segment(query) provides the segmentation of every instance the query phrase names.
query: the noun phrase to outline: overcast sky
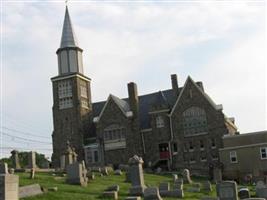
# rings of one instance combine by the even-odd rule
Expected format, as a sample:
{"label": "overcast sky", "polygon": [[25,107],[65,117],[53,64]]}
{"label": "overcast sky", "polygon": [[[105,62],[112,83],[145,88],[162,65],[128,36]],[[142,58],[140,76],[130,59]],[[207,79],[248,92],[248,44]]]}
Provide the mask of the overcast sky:
{"label": "overcast sky", "polygon": [[[171,88],[170,74],[177,73],[179,86],[183,86],[188,74],[196,81],[202,81],[206,92],[218,104],[223,104],[224,112],[228,117],[235,117],[236,123],[241,133],[263,130],[267,130],[266,119],[266,30],[265,16],[266,12],[263,1],[252,2],[236,1],[219,2],[209,1],[200,2],[196,1],[119,1],[105,2],[101,1],[79,2],[72,0],[69,4],[69,11],[79,44],[84,51],[83,55],[85,71],[85,75],[92,79],[92,97],[94,101],[106,100],[110,93],[120,97],[127,97],[127,83],[133,81],[137,83],[139,94],[143,94]],[[62,30],[65,6],[63,2],[44,1],[40,2],[10,2],[3,2],[2,13],[2,100],[2,136],[3,156],[8,156],[11,148],[22,150],[34,149],[45,154],[50,157],[51,149],[51,135],[53,127],[52,116],[52,87],[50,78],[57,75],[57,62],[56,51],[59,46]]]}

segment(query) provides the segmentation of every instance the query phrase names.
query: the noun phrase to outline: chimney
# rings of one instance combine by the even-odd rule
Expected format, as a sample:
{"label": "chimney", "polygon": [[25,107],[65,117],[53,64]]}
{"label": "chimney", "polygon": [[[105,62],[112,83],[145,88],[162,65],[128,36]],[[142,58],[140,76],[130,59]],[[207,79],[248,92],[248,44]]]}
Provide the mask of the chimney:
{"label": "chimney", "polygon": [[196,83],[200,89],[204,92],[204,90],[203,83],[200,81],[196,82]]}
{"label": "chimney", "polygon": [[139,103],[138,94],[137,87],[136,83],[132,82],[131,82],[129,83],[128,84],[128,92],[129,100],[130,108],[133,113],[134,117],[137,117],[138,115],[139,107]]}
{"label": "chimney", "polygon": [[173,91],[175,96],[178,96],[179,90],[177,78],[177,75],[176,74],[172,74],[171,76],[172,88]]}

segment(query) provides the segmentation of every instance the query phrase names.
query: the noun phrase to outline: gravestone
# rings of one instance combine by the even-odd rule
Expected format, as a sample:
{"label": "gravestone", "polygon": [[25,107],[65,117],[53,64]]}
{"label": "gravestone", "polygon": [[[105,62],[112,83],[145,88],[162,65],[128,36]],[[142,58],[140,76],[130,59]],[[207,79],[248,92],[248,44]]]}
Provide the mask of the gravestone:
{"label": "gravestone", "polygon": [[114,175],[122,175],[122,171],[119,169],[118,169],[114,171]]}
{"label": "gravestone", "polygon": [[117,200],[118,198],[118,192],[116,191],[104,191],[102,195],[105,199],[110,199]]}
{"label": "gravestone", "polygon": [[212,186],[210,182],[211,181],[205,181],[202,183],[202,187],[204,191],[211,192],[212,190]]}
{"label": "gravestone", "polygon": [[113,186],[109,186],[105,191],[115,191],[119,192],[120,187],[118,186],[120,185],[111,185]]}
{"label": "gravestone", "polygon": [[159,191],[157,187],[149,187],[151,188],[146,188],[144,191],[144,200],[162,200],[161,195],[160,197]]}
{"label": "gravestone", "polygon": [[183,190],[175,189],[176,190],[166,191],[162,191],[161,194],[162,197],[166,197],[179,198],[183,198],[184,196]]}
{"label": "gravestone", "polygon": [[173,183],[178,179],[178,175],[176,174],[172,174],[173,182]]}
{"label": "gravestone", "polygon": [[267,200],[267,185],[265,185],[263,181],[258,181],[256,187],[256,196],[262,198],[266,198]]}
{"label": "gravestone", "polygon": [[144,190],[146,187],[144,183],[144,178],[142,164],[143,166],[143,162],[142,158],[136,155],[131,158],[130,158],[128,162],[130,166],[130,170],[129,168],[130,174],[130,178],[132,186],[130,189],[130,195],[139,196],[139,195],[143,195],[144,191]]}
{"label": "gravestone", "polygon": [[141,200],[141,197],[139,196],[129,196],[131,197],[126,197],[126,199],[124,200]]}
{"label": "gravestone", "polygon": [[28,168],[32,169],[30,168],[36,168],[37,167],[36,164],[36,152],[32,151],[31,150],[28,154]]}
{"label": "gravestone", "polygon": [[3,200],[18,200],[19,198],[18,193],[19,181],[19,177],[17,175],[7,174],[0,174],[0,199]]}
{"label": "gravestone", "polygon": [[183,188],[183,179],[178,179],[174,182],[173,189],[174,187],[174,191],[175,189],[182,190]]}
{"label": "gravestone", "polygon": [[33,167],[30,172],[30,178],[33,179],[35,178],[35,169]]}
{"label": "gravestone", "polygon": [[101,172],[104,176],[108,176],[109,174],[107,167],[103,167],[102,169],[101,167]]}
{"label": "gravestone", "polygon": [[43,194],[43,190],[42,192],[41,188],[39,184],[34,184],[25,186],[19,188],[19,198],[22,198],[29,197],[41,194]]}
{"label": "gravestone", "polygon": [[21,167],[20,168],[19,158],[18,151],[17,150],[13,150],[12,152],[11,150],[12,157],[11,155],[12,163],[12,167],[16,169],[20,169]]}
{"label": "gravestone", "polygon": [[249,189],[247,188],[241,188],[240,190],[239,188],[238,195],[240,199],[243,199],[250,198],[250,196]]}
{"label": "gravestone", "polygon": [[8,174],[8,167],[7,163],[0,163],[0,174]]}
{"label": "gravestone", "polygon": [[221,198],[219,199],[222,200],[238,200],[237,186],[236,182],[232,181],[222,181],[224,182],[217,183],[216,186],[217,197]]}
{"label": "gravestone", "polygon": [[188,169],[184,169],[182,174],[184,183],[186,183],[191,184],[192,182],[191,178],[190,177],[190,171]]}
{"label": "gravestone", "polygon": [[87,171],[83,165],[83,164],[77,162],[72,164],[71,164],[67,166],[67,183],[80,185],[83,186],[87,186],[88,179],[86,175],[87,173]]}
{"label": "gravestone", "polygon": [[217,183],[222,181],[222,172],[221,168],[219,168],[215,167],[213,170],[213,180],[216,184]]}
{"label": "gravestone", "polygon": [[162,182],[164,183],[160,183],[159,187],[159,191],[161,195],[161,192],[168,191],[170,190],[170,184],[167,182]]}

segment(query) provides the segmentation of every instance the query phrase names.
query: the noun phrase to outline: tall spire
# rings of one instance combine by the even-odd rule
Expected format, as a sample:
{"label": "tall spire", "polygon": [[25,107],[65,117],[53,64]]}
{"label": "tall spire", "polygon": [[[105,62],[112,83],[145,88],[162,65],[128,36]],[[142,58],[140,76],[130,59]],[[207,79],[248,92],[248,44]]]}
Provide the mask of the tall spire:
{"label": "tall spire", "polygon": [[62,34],[60,48],[69,47],[78,47],[78,43],[73,29],[71,21],[68,10],[68,7],[66,6],[64,21],[63,29]]}

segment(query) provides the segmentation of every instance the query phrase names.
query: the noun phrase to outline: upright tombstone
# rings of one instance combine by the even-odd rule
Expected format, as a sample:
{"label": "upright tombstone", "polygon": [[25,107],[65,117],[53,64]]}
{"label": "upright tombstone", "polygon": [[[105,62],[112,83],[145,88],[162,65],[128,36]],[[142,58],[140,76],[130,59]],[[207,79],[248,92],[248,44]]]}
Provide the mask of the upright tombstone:
{"label": "upright tombstone", "polygon": [[204,181],[202,185],[204,191],[211,192],[212,190],[212,186],[210,182],[211,181]]}
{"label": "upright tombstone", "polygon": [[266,198],[267,200],[267,185],[265,185],[263,181],[258,181],[256,187],[256,196],[262,198]]}
{"label": "upright tombstone", "polygon": [[176,174],[172,174],[173,182],[173,183],[178,179],[178,175]]}
{"label": "upright tombstone", "polygon": [[146,188],[144,191],[144,200],[162,200],[161,195],[160,197],[159,191],[157,187],[149,187],[151,188]]}
{"label": "upright tombstone", "polygon": [[216,166],[213,170],[213,180],[216,184],[217,183],[222,181],[222,172],[221,168],[217,167]]}
{"label": "upright tombstone", "polygon": [[190,175],[190,171],[188,169],[184,169],[182,174],[184,183],[188,183],[191,184],[192,182]]}
{"label": "upright tombstone", "polygon": [[36,152],[32,151],[31,150],[28,154],[28,168],[32,169],[30,168],[36,168],[37,167],[36,164]]}
{"label": "upright tombstone", "polygon": [[142,158],[137,156],[138,155],[134,155],[133,157],[129,159],[128,164],[129,162],[130,167],[129,172],[130,170],[130,178],[132,186],[130,189],[130,195],[139,196],[144,194],[144,191],[146,187],[144,181],[143,169],[142,166],[143,162]]}
{"label": "upright tombstone", "polygon": [[19,162],[19,158],[18,151],[17,150],[13,150],[12,152],[11,150],[12,157],[11,155],[12,163],[12,167],[15,169],[20,169],[21,167]]}
{"label": "upright tombstone", "polygon": [[17,175],[9,174],[0,174],[0,200],[18,200],[19,198],[19,178]]}
{"label": "upright tombstone", "polygon": [[86,175],[87,175],[87,171],[83,165],[83,164],[76,162],[67,166],[67,183],[79,185],[83,186],[87,186],[88,179]]}
{"label": "upright tombstone", "polygon": [[216,186],[217,198],[218,196],[220,200],[238,200],[238,198],[237,185],[235,181],[222,181],[224,182],[217,183]]}
{"label": "upright tombstone", "polygon": [[240,188],[238,192],[238,195],[240,199],[245,199],[250,198],[250,196],[249,189],[247,188]]}

